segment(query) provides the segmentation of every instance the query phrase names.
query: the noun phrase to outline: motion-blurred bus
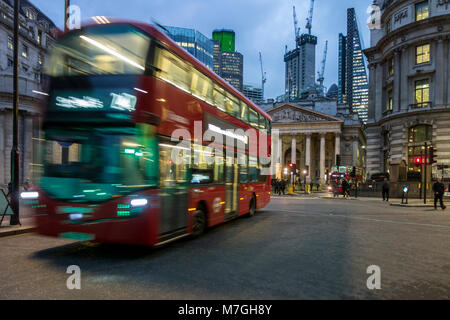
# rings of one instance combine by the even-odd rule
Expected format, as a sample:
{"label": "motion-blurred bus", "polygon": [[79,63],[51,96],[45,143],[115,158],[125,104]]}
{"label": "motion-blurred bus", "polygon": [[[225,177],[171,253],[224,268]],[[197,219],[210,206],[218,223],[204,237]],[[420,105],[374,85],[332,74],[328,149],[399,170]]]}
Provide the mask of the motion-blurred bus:
{"label": "motion-blurred bus", "polygon": [[[342,179],[358,181],[359,182],[363,182],[364,176],[364,170],[365,169],[351,166],[333,166],[332,169],[330,176],[331,181],[334,181],[335,179],[342,180]],[[352,171],[355,170],[355,175],[356,176],[352,177]]]}
{"label": "motion-blurred bus", "polygon": [[[158,245],[189,235],[200,235],[207,228],[243,215],[251,216],[270,202],[270,175],[262,175],[261,170],[270,166],[271,117],[267,114],[152,25],[120,21],[107,24],[91,25],[66,33],[54,46],[46,71],[50,78],[50,88],[44,119],[43,173],[36,188],[22,196],[32,202],[36,211],[38,232],[43,235],[101,242]],[[208,147],[213,141],[203,141],[202,136],[207,130],[222,134],[233,141],[232,147],[221,146],[223,153],[215,153]],[[237,129],[254,129],[258,134],[252,150],[248,137],[235,133]],[[187,132],[191,139],[173,141],[174,132]],[[260,156],[260,147],[267,146],[268,156]],[[180,157],[184,161],[174,161],[173,154]],[[207,157],[224,161],[207,161]]]}

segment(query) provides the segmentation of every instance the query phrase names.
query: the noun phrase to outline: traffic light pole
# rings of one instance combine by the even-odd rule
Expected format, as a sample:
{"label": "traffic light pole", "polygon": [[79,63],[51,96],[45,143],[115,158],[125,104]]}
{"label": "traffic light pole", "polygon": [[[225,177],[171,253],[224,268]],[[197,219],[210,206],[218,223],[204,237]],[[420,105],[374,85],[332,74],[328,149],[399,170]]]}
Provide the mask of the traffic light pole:
{"label": "traffic light pole", "polygon": [[13,84],[13,145],[11,151],[11,206],[13,213],[10,219],[10,225],[16,225],[20,224],[19,213],[19,198],[20,156],[20,152],[18,146],[18,116],[19,94],[19,83],[18,79],[19,71],[19,53],[18,49],[19,43],[19,11],[20,1],[16,0],[14,3],[14,49],[13,47],[14,59]]}
{"label": "traffic light pole", "polygon": [[427,194],[427,171],[428,161],[429,155],[427,147],[427,143],[425,141],[424,147],[425,145],[425,149],[424,166],[424,204],[426,204]]}

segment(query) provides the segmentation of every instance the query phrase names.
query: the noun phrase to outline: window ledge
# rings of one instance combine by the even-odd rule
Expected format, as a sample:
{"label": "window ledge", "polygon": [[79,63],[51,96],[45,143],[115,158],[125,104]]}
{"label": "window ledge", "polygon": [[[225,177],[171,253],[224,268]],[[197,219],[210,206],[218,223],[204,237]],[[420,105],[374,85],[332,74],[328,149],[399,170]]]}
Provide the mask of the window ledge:
{"label": "window ledge", "polygon": [[426,102],[424,103],[414,104],[410,104],[409,106],[409,110],[413,110],[417,111],[424,110],[430,110],[432,107],[432,103],[430,102]]}
{"label": "window ledge", "polygon": [[393,110],[384,110],[382,113],[383,116],[387,116],[393,113]]}

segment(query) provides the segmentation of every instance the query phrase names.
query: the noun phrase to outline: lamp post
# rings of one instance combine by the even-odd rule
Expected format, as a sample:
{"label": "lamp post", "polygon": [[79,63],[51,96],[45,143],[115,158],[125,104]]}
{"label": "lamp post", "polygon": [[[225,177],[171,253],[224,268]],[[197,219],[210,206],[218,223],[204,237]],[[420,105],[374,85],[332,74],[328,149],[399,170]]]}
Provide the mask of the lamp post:
{"label": "lamp post", "polygon": [[14,3],[14,54],[13,89],[13,145],[11,151],[11,207],[13,211],[10,221],[10,225],[15,225],[20,224],[19,213],[19,198],[20,156],[20,152],[18,146],[18,116],[19,94],[18,82],[19,64],[19,53],[18,49],[19,43],[18,39],[19,35],[19,12],[20,0],[16,0]]}
{"label": "lamp post", "polygon": [[65,0],[65,11],[64,15],[65,19],[64,24],[64,30],[65,32],[69,31],[68,28],[69,12],[69,10],[68,10],[70,6],[70,0]]}

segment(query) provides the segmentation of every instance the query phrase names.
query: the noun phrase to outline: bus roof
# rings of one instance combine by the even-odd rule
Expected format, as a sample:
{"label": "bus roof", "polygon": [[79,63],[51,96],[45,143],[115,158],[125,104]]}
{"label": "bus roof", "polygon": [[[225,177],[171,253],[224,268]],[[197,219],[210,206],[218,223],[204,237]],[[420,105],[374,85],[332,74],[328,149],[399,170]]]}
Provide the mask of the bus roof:
{"label": "bus roof", "polygon": [[[173,40],[153,25],[135,21],[111,19],[107,18],[111,21],[109,24],[127,24],[135,27],[156,38],[168,47],[179,56],[187,61],[204,74],[217,82],[239,99],[243,101],[268,119],[272,120],[271,116],[269,115],[236,89],[211,70],[189,53],[182,48]],[[101,27],[104,24],[99,24],[93,22],[89,23],[83,24],[82,28],[86,27],[95,26]],[[63,36],[76,30],[72,30],[63,34]]]}

